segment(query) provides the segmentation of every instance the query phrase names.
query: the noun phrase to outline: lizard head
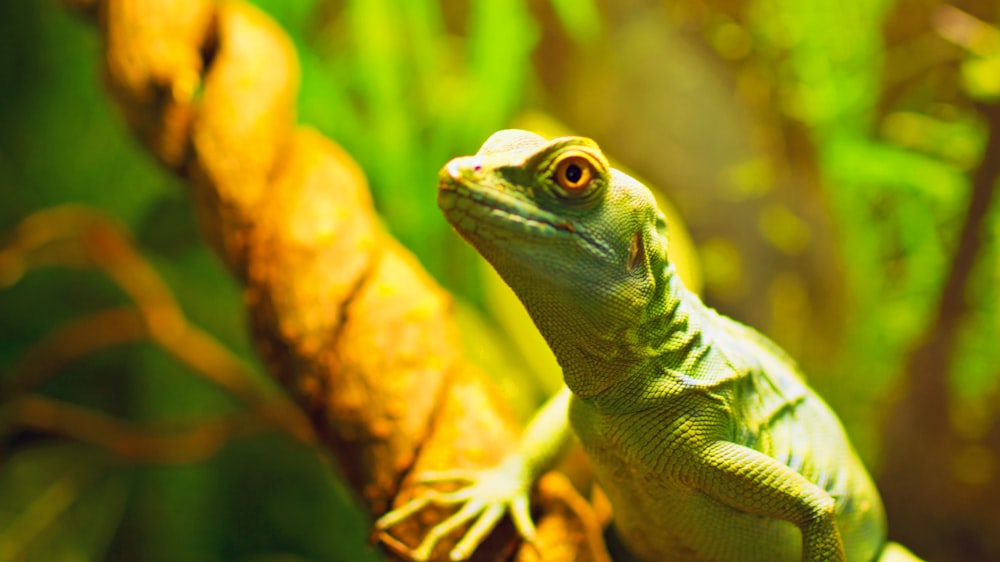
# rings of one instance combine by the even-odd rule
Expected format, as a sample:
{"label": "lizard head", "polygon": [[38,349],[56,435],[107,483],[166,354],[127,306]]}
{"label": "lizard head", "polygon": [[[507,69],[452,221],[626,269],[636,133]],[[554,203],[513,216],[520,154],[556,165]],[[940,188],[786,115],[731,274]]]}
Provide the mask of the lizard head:
{"label": "lizard head", "polygon": [[666,223],[647,187],[612,167],[595,142],[584,137],[562,137],[549,141],[530,132],[510,130],[493,134],[476,155],[450,160],[440,172],[438,204],[453,227],[489,261],[517,294],[558,356],[565,345],[580,346],[579,342],[562,342],[576,333],[580,338],[629,340],[625,331],[639,325],[666,262]]}

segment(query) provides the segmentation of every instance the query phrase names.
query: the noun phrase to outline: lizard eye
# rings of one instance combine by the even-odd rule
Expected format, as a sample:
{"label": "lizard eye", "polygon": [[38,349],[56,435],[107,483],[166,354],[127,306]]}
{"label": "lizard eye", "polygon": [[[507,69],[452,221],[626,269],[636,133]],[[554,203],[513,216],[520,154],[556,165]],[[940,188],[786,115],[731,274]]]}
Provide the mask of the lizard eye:
{"label": "lizard eye", "polygon": [[559,186],[569,195],[578,195],[584,193],[595,175],[595,168],[590,158],[580,154],[570,154],[563,157],[556,167],[555,179]]}

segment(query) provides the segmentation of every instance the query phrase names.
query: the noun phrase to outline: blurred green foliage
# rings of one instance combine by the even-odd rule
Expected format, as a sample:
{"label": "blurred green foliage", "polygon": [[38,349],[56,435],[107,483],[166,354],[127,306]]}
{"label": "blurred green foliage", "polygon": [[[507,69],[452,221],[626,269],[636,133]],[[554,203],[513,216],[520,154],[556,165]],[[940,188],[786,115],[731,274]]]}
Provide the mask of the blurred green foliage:
{"label": "blurred green foliage", "polygon": [[[784,46],[787,59],[779,63],[779,80],[789,85],[781,109],[809,127],[846,261],[845,271],[853,314],[843,347],[852,351],[841,355],[835,372],[866,374],[836,382],[849,397],[844,404],[874,404],[902,370],[904,358],[933,317],[971,190],[970,170],[983,158],[1000,158],[984,153],[985,127],[968,97],[982,97],[982,85],[965,98],[959,93],[936,99],[931,91],[907,100],[899,107],[885,108],[883,95],[894,86],[888,65],[907,55],[898,53],[887,61],[883,26],[893,4],[883,1],[855,2],[847,12],[838,1],[803,3],[776,0],[758,3],[754,23],[769,43]],[[996,249],[993,243],[982,255],[976,289],[969,292],[973,313],[968,322],[976,327],[964,332],[963,345],[978,351],[960,354],[951,379],[957,395],[967,400],[986,397],[998,374],[995,367],[1000,357],[995,306],[997,300]],[[966,53],[950,53],[956,63],[974,58]],[[910,64],[930,66],[933,61],[915,59]],[[834,17],[843,18],[843,25],[826,25]]]}
{"label": "blurred green foliage", "polygon": [[[879,413],[904,372],[906,358],[933,319],[969,198],[973,173],[985,158],[986,127],[974,105],[999,99],[1000,40],[986,12],[968,20],[944,3],[922,2],[919,19],[887,0],[685,0],[639,3],[503,0],[460,2],[425,0],[259,0],[296,41],[303,70],[298,120],[316,127],[344,146],[366,171],[382,219],[440,281],[459,295],[471,353],[496,372],[526,414],[538,396],[523,397],[533,365],[497,329],[511,304],[484,284],[479,260],[446,226],[434,204],[437,169],[452,156],[472,153],[486,137],[528,109],[548,112],[582,133],[593,135],[613,156],[651,180],[676,202],[702,253],[707,301],[770,334],[801,360],[810,378],[841,414],[869,464],[879,465]],[[265,561],[378,559],[365,545],[368,520],[339,480],[311,451],[278,436],[236,441],[206,462],[180,467],[124,465],[109,453],[0,427],[10,447],[0,451],[0,560],[226,560]],[[6,232],[32,211],[67,202],[91,204],[124,223],[194,322],[251,361],[239,289],[200,241],[180,181],[163,171],[132,140],[100,84],[98,33],[54,2],[7,2],[0,5],[0,124],[0,231]],[[234,401],[146,344],[100,352],[47,384],[44,393],[133,420],[160,423],[233,408]],[[993,209],[966,296],[969,302],[950,379],[958,428],[974,435],[994,415],[1000,348],[1000,218]],[[0,372],[7,372],[24,350],[64,321],[125,301],[107,281],[90,272],[38,271],[0,293]]]}

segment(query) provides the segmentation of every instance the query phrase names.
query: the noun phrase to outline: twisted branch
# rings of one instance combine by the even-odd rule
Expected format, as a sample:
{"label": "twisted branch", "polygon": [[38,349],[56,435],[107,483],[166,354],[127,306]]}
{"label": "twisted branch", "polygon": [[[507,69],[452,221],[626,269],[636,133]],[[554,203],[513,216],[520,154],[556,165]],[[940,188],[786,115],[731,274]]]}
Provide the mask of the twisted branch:
{"label": "twisted branch", "polygon": [[[183,0],[72,0],[67,3],[97,17],[104,42],[105,75],[109,90],[141,142],[165,165],[189,180],[203,233],[244,286],[257,349],[273,375],[290,391],[336,459],[347,480],[373,513],[379,513],[413,493],[406,477],[414,471],[489,465],[507,453],[514,442],[515,423],[490,382],[461,357],[448,297],[421,268],[415,259],[378,225],[361,170],[339,147],[307,127],[294,126],[298,71],[294,50],[287,36],[264,14],[239,1]],[[563,488],[548,486],[542,497],[543,514],[539,521],[539,553],[522,548],[516,559],[600,559],[600,545],[593,546],[593,526],[558,505],[579,505]],[[515,541],[509,526],[495,534],[476,559],[508,560]],[[434,514],[399,528],[397,539],[411,547],[442,514]],[[437,554],[446,553],[450,545],[442,544]]]}

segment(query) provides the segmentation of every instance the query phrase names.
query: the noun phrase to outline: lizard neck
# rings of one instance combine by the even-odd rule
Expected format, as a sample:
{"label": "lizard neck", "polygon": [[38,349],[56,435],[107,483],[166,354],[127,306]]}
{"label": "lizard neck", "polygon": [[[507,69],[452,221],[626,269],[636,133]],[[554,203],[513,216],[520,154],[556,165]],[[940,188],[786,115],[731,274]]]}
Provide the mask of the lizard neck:
{"label": "lizard neck", "polygon": [[[710,338],[717,315],[683,285],[670,264],[662,268],[654,286],[654,292],[636,317],[620,319],[612,315],[605,315],[606,321],[590,329],[563,332],[564,337],[550,342],[563,368],[566,383],[576,396],[584,399],[602,397],[599,401],[611,400],[621,407],[621,398],[627,396],[654,398],[657,393],[681,391],[695,384],[709,384],[721,355],[713,346]],[[651,394],[649,390],[654,386],[659,389]]]}
{"label": "lizard neck", "polygon": [[648,360],[645,366],[657,371],[679,371],[690,379],[702,379],[711,375],[706,371],[712,361],[718,357],[720,351],[713,336],[719,333],[719,315],[702,303],[699,297],[686,288],[671,265],[666,265],[662,276],[663,294],[651,300],[644,319],[636,329],[643,335],[644,353]]}

